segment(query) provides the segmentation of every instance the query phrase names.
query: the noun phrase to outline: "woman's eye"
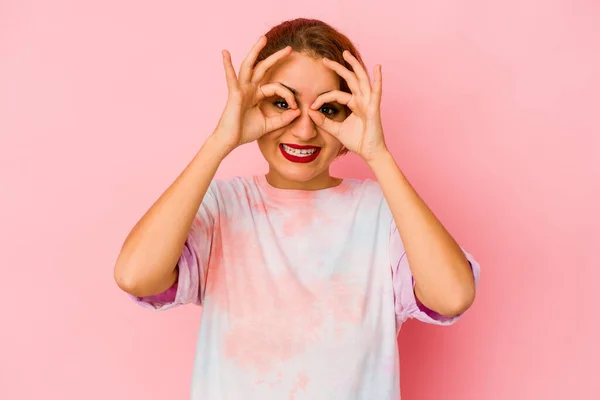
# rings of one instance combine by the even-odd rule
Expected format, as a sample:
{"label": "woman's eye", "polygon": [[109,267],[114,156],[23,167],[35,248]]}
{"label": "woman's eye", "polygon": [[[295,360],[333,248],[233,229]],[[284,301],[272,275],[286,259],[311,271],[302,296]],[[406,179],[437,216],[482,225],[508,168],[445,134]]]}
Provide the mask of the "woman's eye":
{"label": "woman's eye", "polygon": [[277,100],[273,103],[277,108],[284,109],[288,109],[289,107],[288,103],[284,100],[283,100],[279,99],[281,100]]}
{"label": "woman's eye", "polygon": [[321,107],[320,110],[324,115],[329,116],[333,116],[335,115],[340,111],[336,108],[331,106],[325,105]]}

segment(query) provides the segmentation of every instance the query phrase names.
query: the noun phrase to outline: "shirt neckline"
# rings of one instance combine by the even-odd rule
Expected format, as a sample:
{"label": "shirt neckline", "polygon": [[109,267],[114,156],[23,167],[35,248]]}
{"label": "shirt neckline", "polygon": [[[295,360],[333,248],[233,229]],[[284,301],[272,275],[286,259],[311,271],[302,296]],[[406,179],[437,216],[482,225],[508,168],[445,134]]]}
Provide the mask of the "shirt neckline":
{"label": "shirt neckline", "polygon": [[283,189],[272,186],[267,180],[265,175],[258,175],[254,177],[256,183],[262,190],[270,195],[278,198],[299,199],[312,199],[324,195],[337,192],[344,189],[347,184],[347,179],[342,179],[339,185],[323,189],[314,190],[292,189]]}

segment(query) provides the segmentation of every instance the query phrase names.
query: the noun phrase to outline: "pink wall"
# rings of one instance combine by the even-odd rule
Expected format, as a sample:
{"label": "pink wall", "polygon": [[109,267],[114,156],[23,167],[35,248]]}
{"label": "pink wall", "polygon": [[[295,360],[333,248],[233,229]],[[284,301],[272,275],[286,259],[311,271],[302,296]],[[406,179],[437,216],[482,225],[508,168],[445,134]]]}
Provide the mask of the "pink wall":
{"label": "pink wall", "polygon": [[[182,399],[187,398],[199,309],[187,306],[167,313],[150,313],[131,303],[112,281],[112,267],[125,235],[135,222],[182,169],[215,125],[226,95],[219,51],[227,46],[237,63],[267,26],[295,16],[314,16],[330,22],[354,38],[369,65],[384,65],[384,122],[389,144],[406,174],[457,239],[477,257],[484,268],[479,297],[469,314],[452,328],[436,328],[410,322],[401,333],[403,399],[492,400],[521,399],[600,399],[598,297],[600,233],[600,2],[591,0],[427,1],[307,1],[291,3],[285,11],[275,11],[287,3],[267,1],[240,2],[160,1],[3,1],[0,5],[0,222],[2,313],[0,335],[0,399]],[[256,146],[250,144],[228,158],[219,174],[223,176],[266,171]],[[371,174],[356,157],[347,157],[334,168],[339,174],[365,177]]]}

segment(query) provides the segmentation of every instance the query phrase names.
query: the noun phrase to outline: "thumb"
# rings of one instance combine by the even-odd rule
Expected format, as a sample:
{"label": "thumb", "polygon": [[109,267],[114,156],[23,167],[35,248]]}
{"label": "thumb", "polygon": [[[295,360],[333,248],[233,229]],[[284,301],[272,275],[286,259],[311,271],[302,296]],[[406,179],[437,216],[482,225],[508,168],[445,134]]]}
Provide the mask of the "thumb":
{"label": "thumb", "polygon": [[313,110],[309,110],[309,116],[317,126],[324,130],[328,133],[337,138],[338,138],[341,125],[341,123],[333,121],[321,113],[317,111]]}

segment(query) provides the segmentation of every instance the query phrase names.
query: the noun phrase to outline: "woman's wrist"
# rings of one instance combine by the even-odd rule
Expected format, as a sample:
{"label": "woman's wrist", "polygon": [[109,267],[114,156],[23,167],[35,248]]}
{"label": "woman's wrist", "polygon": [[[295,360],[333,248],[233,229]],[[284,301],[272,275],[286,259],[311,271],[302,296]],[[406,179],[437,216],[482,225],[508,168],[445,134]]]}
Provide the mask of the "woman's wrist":
{"label": "woman's wrist", "polygon": [[223,159],[239,146],[236,144],[232,143],[228,140],[224,139],[227,137],[221,132],[216,130],[207,138],[202,147],[208,149],[210,153],[218,156]]}
{"label": "woman's wrist", "polygon": [[388,147],[384,147],[368,159],[364,160],[374,173],[377,174],[379,171],[384,170],[391,165],[396,163],[393,156],[387,148]]}

